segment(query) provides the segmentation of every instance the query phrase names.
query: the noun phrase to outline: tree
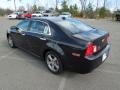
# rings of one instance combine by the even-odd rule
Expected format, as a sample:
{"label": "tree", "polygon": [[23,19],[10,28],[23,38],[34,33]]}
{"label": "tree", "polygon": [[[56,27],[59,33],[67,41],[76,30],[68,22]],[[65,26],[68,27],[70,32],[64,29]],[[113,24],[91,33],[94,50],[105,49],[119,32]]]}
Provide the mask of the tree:
{"label": "tree", "polygon": [[99,15],[102,19],[103,18],[106,16],[106,9],[107,8],[104,7],[100,8]]}
{"label": "tree", "polygon": [[87,0],[78,0],[80,1],[81,9],[81,16],[84,17],[85,17],[85,13],[86,5]]}
{"label": "tree", "polygon": [[46,9],[44,7],[40,6],[38,6],[38,11],[44,11]]}
{"label": "tree", "polygon": [[71,4],[69,10],[72,15],[73,13],[73,6]]}
{"label": "tree", "polygon": [[56,11],[58,11],[58,4],[59,0],[56,0]]}
{"label": "tree", "polygon": [[6,13],[7,15],[12,13],[13,11],[9,9],[6,9],[5,11],[5,15]]}
{"label": "tree", "polygon": [[32,7],[32,12],[36,12],[37,11],[37,7],[35,3]]}
{"label": "tree", "polygon": [[5,14],[5,10],[1,8],[0,9],[0,16],[3,16]]}
{"label": "tree", "polygon": [[63,1],[61,7],[62,5],[62,12],[68,12],[69,10],[67,3],[67,1],[65,0]]}
{"label": "tree", "polygon": [[70,13],[74,16],[78,16],[79,12],[78,9],[77,4],[73,5],[70,5],[69,9]]}
{"label": "tree", "polygon": [[77,16],[79,12],[78,13],[78,8],[76,3],[73,7],[75,16]]}
{"label": "tree", "polygon": [[[16,0],[12,0],[14,1],[15,12],[16,10]],[[21,2],[23,0],[18,0]],[[7,1],[12,1],[10,0],[9,0]]]}
{"label": "tree", "polygon": [[101,18],[108,17],[112,16],[112,15],[109,9],[102,7],[101,9],[100,7],[99,15]]}
{"label": "tree", "polygon": [[27,6],[27,11],[30,12],[32,11],[32,6],[28,5],[30,4],[28,2],[26,6]]}
{"label": "tree", "polygon": [[23,6],[19,6],[18,12],[19,11],[25,11],[25,7]]}
{"label": "tree", "polygon": [[87,7],[85,13],[86,11],[86,17],[89,18],[94,18],[94,13],[93,8],[91,3],[89,3]]}
{"label": "tree", "polygon": [[104,0],[103,7],[106,8],[106,4],[107,0]]}
{"label": "tree", "polygon": [[96,18],[100,17],[99,16],[99,10],[98,6],[99,4],[99,0],[97,0],[95,13]]}
{"label": "tree", "polygon": [[38,11],[41,11],[42,9],[42,7],[38,6]]}
{"label": "tree", "polygon": [[54,11],[54,8],[50,7],[52,8],[49,8],[50,11]]}
{"label": "tree", "polygon": [[8,9],[6,9],[0,8],[0,16],[4,16],[6,14],[7,15],[13,12],[12,10]]}

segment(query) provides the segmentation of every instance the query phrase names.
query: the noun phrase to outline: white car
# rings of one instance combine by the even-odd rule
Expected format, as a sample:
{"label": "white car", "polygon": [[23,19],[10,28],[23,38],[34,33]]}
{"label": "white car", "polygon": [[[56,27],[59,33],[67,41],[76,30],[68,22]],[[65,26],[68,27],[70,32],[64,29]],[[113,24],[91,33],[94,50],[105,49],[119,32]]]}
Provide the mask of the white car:
{"label": "white car", "polygon": [[49,17],[54,16],[53,12],[49,10],[45,10],[47,11],[43,12],[43,16],[45,17]]}
{"label": "white car", "polygon": [[58,16],[61,17],[66,17],[67,18],[72,16],[71,13],[67,12],[62,12],[62,14]]}
{"label": "white car", "polygon": [[33,17],[42,17],[42,13],[38,11],[38,12],[33,13],[32,16]]}
{"label": "white car", "polygon": [[16,19],[18,15],[15,11],[14,13],[13,13],[7,16],[9,17],[6,18],[11,19]]}

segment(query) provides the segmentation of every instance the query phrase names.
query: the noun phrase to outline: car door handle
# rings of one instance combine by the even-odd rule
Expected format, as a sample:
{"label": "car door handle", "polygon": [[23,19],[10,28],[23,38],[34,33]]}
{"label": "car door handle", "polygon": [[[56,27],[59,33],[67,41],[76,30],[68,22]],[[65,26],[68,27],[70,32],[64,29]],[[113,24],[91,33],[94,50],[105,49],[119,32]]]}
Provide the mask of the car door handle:
{"label": "car door handle", "polygon": [[47,39],[43,37],[41,37],[38,39],[45,40]]}

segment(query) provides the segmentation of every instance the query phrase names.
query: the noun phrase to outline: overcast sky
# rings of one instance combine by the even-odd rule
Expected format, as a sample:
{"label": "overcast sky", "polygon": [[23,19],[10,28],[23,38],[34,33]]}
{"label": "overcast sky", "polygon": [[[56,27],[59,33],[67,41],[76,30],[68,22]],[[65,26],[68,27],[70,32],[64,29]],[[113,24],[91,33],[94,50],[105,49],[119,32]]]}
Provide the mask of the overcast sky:
{"label": "overcast sky", "polygon": [[[46,9],[52,7],[54,8],[55,6],[55,0],[22,0],[20,3],[19,0],[16,0],[16,4],[18,9],[20,5],[21,6],[24,6],[26,9],[27,5],[27,4],[32,5],[36,2],[37,5],[40,6],[44,6]],[[111,0],[107,0],[106,6],[108,6],[106,7],[113,11],[114,10],[117,8],[120,9],[120,0]],[[7,0],[0,0],[0,7],[3,8],[9,8],[14,10],[14,3],[13,2],[14,0],[9,1]],[[68,0],[69,2],[68,3],[69,5],[73,4],[77,4],[80,9],[81,5],[80,7],[80,1],[78,0]],[[97,0],[87,0],[91,2],[94,8],[96,7],[96,4]],[[103,0],[99,0],[99,6],[100,8],[103,4]],[[58,6],[60,7],[61,3],[60,5],[60,2]],[[60,0],[58,1],[63,1],[61,0]],[[117,3],[115,2],[117,1]]]}

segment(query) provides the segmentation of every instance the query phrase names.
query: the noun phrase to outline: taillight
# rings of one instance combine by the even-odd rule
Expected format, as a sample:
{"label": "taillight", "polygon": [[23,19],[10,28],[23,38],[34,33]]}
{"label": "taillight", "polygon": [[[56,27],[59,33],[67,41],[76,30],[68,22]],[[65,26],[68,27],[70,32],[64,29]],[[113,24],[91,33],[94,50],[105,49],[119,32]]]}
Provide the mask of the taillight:
{"label": "taillight", "polygon": [[89,43],[86,50],[85,56],[91,56],[95,53],[97,52],[97,46],[92,43]]}

